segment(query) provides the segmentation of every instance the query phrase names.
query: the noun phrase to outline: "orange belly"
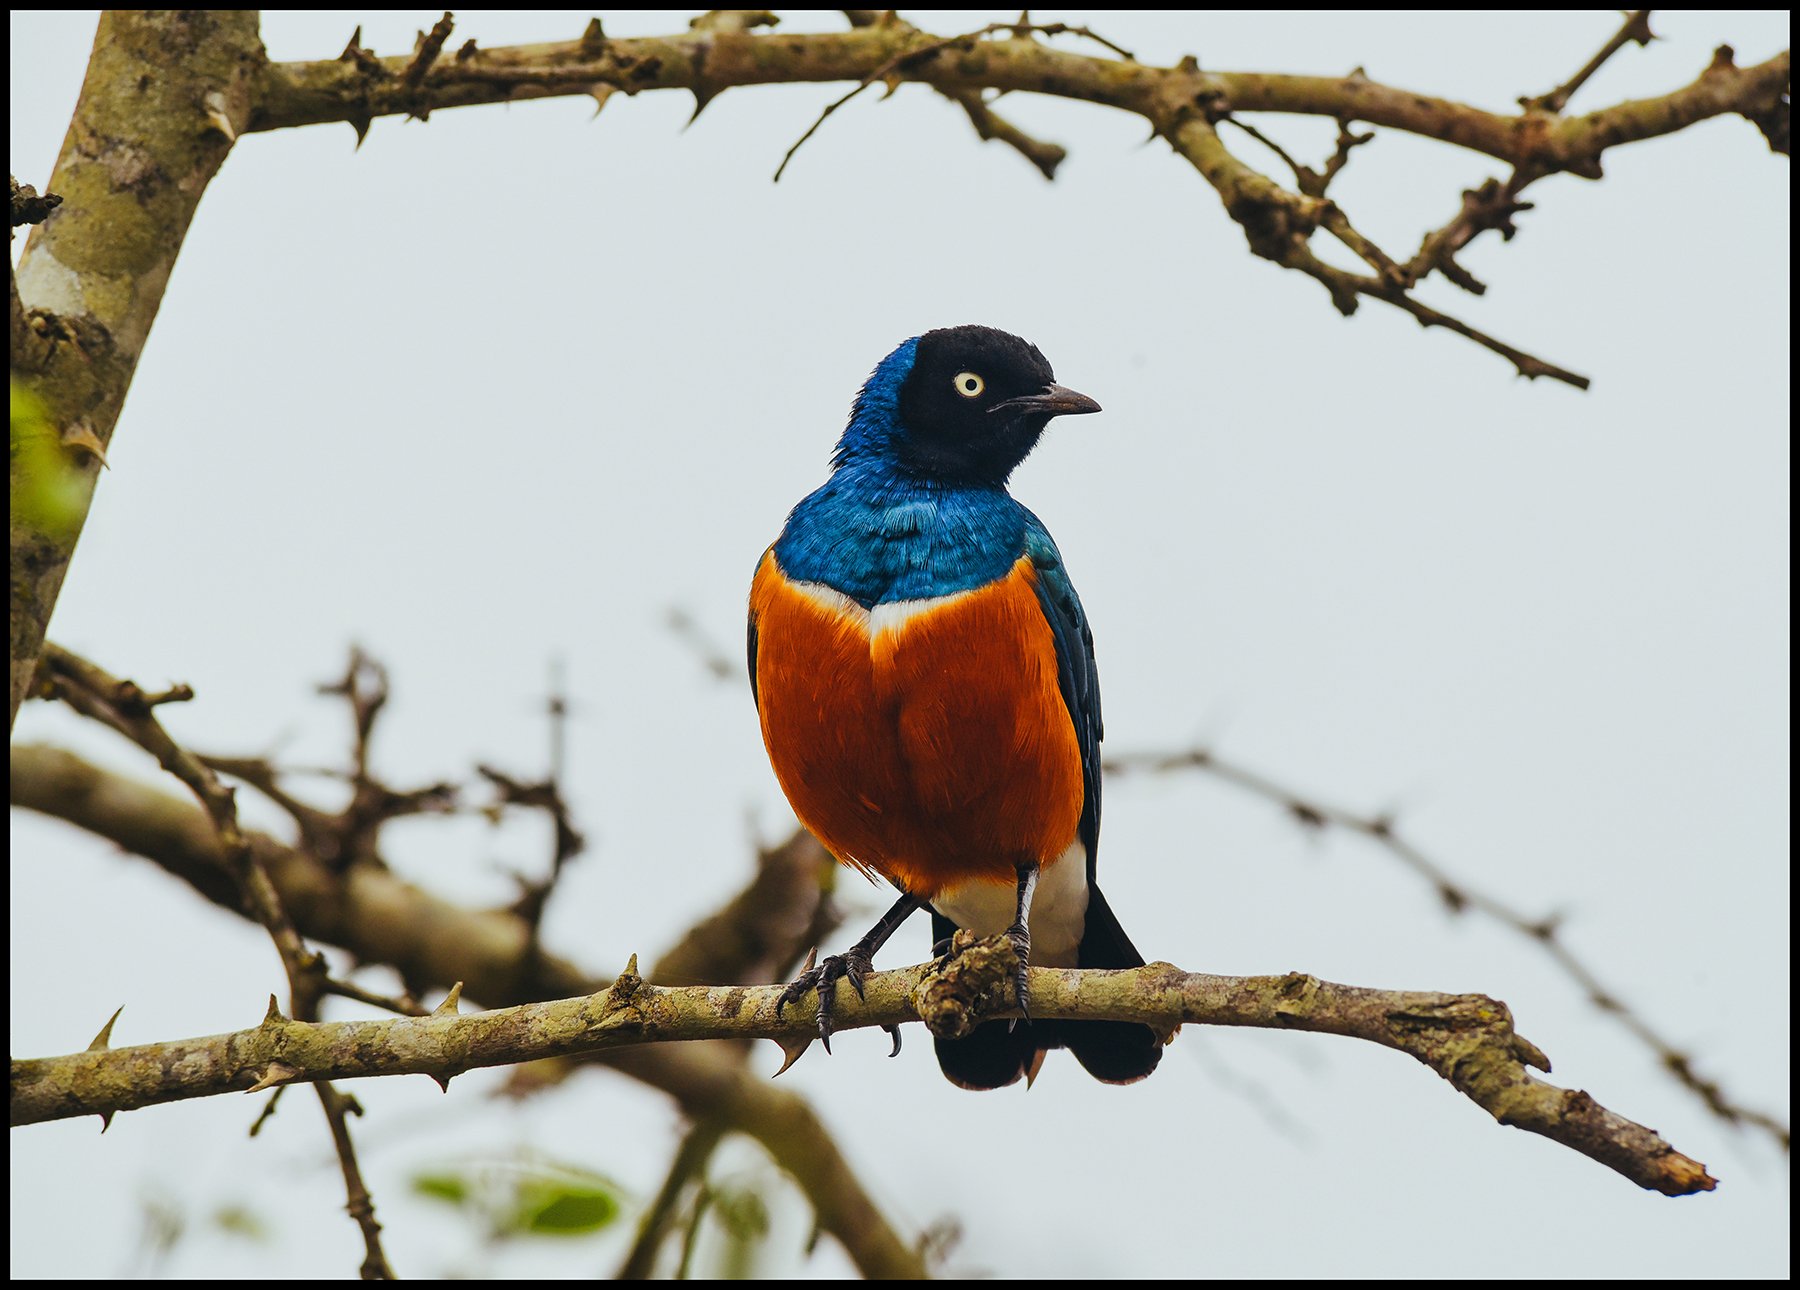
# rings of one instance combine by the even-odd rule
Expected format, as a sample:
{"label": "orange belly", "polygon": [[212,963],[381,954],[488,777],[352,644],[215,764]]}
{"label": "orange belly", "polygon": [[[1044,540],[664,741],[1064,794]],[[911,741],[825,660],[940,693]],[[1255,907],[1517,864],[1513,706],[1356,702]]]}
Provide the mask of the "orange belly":
{"label": "orange belly", "polygon": [[762,731],[775,773],[801,821],[843,862],[883,875],[910,893],[928,898],[943,888],[978,881],[1012,884],[1020,862],[1048,863],[1063,855],[1076,835],[1084,794],[1078,742],[1059,688],[1054,638],[1037,601],[1034,568],[1022,558],[1008,576],[975,591],[906,606],[878,606],[873,614],[825,587],[789,582],[770,553],[760,565],[751,590],[751,614],[757,630],[756,679]]}

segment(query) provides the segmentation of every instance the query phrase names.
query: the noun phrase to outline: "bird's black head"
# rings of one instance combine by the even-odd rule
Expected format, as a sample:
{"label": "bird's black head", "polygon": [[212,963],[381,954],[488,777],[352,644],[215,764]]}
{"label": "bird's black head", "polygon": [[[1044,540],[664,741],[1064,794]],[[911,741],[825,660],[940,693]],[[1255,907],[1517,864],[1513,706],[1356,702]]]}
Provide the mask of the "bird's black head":
{"label": "bird's black head", "polygon": [[971,325],[931,331],[905,343],[881,363],[862,390],[838,453],[840,462],[872,450],[917,475],[954,484],[1000,485],[1031,451],[1053,416],[1100,411],[1095,400],[1056,384],[1051,366],[1035,346],[1014,335],[991,328]]}

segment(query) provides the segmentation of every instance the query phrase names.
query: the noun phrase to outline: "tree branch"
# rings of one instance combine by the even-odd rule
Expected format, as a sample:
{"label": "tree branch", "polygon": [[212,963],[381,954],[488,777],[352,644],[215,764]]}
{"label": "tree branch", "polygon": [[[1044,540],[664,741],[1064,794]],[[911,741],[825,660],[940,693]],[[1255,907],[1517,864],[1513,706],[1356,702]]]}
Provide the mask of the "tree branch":
{"label": "tree branch", "polygon": [[[372,856],[340,867],[252,830],[248,834],[303,936],[343,947],[361,962],[393,965],[416,993],[465,981],[465,997],[501,1004],[593,993],[605,986],[568,961],[547,953],[528,956],[529,928],[515,912],[465,910],[397,877]],[[679,1048],[618,1049],[598,1057],[607,1065],[672,1097],[690,1119],[718,1116],[759,1143],[808,1196],[822,1229],[838,1241],[865,1276],[915,1278],[925,1274],[919,1254],[889,1223],[806,1100],[745,1070],[738,1045],[685,1045]],[[156,863],[226,910],[242,914],[208,817],[196,807],[130,779],[103,770],[64,750],[28,744],[11,749],[11,803],[63,819]]]}
{"label": "tree branch", "polygon": [[[105,11],[100,20],[83,90],[49,186],[65,203],[34,228],[15,273],[24,315],[37,319],[45,342],[19,377],[65,437],[77,427],[104,453],[191,219],[203,192],[250,117],[252,89],[266,65],[255,11]],[[69,524],[43,525],[15,506],[11,525],[10,723],[32,681],[45,630],[91,500],[99,459],[91,457],[79,474]]]}
{"label": "tree branch", "polygon": [[1752,1126],[1768,1134],[1786,1152],[1792,1146],[1789,1126],[1769,1114],[1735,1102],[1717,1082],[1698,1074],[1691,1054],[1677,1047],[1621,999],[1567,943],[1556,916],[1533,917],[1493,895],[1465,884],[1403,835],[1392,815],[1362,815],[1302,794],[1202,747],[1171,753],[1116,754],[1105,761],[1108,775],[1199,771],[1280,806],[1298,823],[1308,829],[1336,828],[1371,839],[1431,885],[1449,913],[1478,912],[1539,945],[1599,1011],[1612,1016],[1653,1052],[1659,1063],[1714,1114],[1730,1123]]}
{"label": "tree branch", "polygon": [[[1067,155],[1066,149],[1057,144],[1035,139],[987,105],[980,90],[945,91],[945,96],[962,108],[979,137],[985,141],[1000,141],[1018,152],[1048,180],[1053,180],[1057,169]],[[849,10],[843,11],[853,28],[886,25],[911,26],[900,19],[896,11],[869,11]]]}
{"label": "tree branch", "polygon": [[1623,25],[1595,55],[1568,81],[1545,95],[1519,98],[1520,106],[1526,109],[1560,113],[1574,93],[1609,59],[1629,42],[1647,46],[1656,38],[1649,25],[1650,10],[1628,12]]}
{"label": "tree branch", "polygon": [[[611,987],[587,996],[472,1015],[307,1024],[271,1014],[257,1027],[226,1035],[12,1063],[13,1125],[125,1110],[279,1083],[424,1073],[443,1083],[469,1069],[674,1040],[767,1038],[792,1046],[811,1035],[814,1022],[804,1008],[776,1016],[782,985],[655,987],[638,977],[635,957]],[[1715,1187],[1703,1166],[1674,1150],[1652,1131],[1608,1111],[1585,1092],[1561,1089],[1531,1076],[1526,1067],[1548,1070],[1546,1057],[1515,1032],[1506,1006],[1484,996],[1377,990],[1331,984],[1303,974],[1242,978],[1186,973],[1161,962],[1129,971],[1030,968],[1034,1016],[1052,1020],[1130,1020],[1170,1031],[1185,1023],[1309,1031],[1361,1039],[1406,1053],[1435,1071],[1502,1123],[1537,1133],[1594,1159],[1648,1189],[1676,1197]],[[964,934],[949,964],[878,973],[867,981],[865,999],[839,998],[838,1029],[894,1025],[922,1019],[938,1034],[963,1035],[982,1017],[1007,1015],[1012,952],[1004,937],[980,942]]]}
{"label": "tree branch", "polygon": [[[851,80],[856,88],[827,107],[782,163],[839,107],[875,81],[925,83],[962,104],[983,137],[1004,137],[1049,175],[1062,157],[992,115],[982,92],[1034,91],[1139,113],[1214,183],[1257,254],[1320,280],[1341,312],[1350,314],[1361,296],[1373,296],[1408,312],[1423,326],[1450,330],[1504,357],[1526,378],[1546,377],[1586,389],[1588,379],[1510,346],[1405,294],[1433,266],[1472,291],[1479,285],[1450,258],[1464,225],[1455,222],[1404,271],[1323,197],[1325,177],[1297,171],[1298,194],[1252,172],[1220,143],[1211,123],[1236,112],[1290,112],[1369,122],[1437,139],[1506,160],[1527,181],[1561,171],[1598,179],[1602,152],[1623,143],[1670,133],[1709,117],[1734,112],[1755,121],[1772,142],[1783,139],[1789,56],[1785,52],[1752,69],[1735,68],[1726,49],[1692,85],[1658,98],[1625,103],[1567,120],[1534,106],[1515,117],[1376,83],[1360,72],[1338,78],[1202,71],[1192,58],[1167,68],[1055,50],[1028,37],[1033,33],[1095,35],[1084,28],[999,23],[961,36],[935,37],[899,20],[879,20],[874,11],[847,11],[856,27],[849,33],[776,37],[722,24],[675,36],[575,41],[490,49],[433,70],[416,90],[397,85],[407,65],[397,57],[346,67],[340,60],[272,65],[260,92],[254,130],[402,112],[422,94],[430,107],[454,107],[526,97],[685,88],[703,102],[728,86]],[[1323,227],[1373,268],[1373,276],[1343,272],[1319,260],[1305,243]],[[1592,68],[1565,87],[1570,94]]]}
{"label": "tree branch", "polygon": [[[290,1006],[299,1022],[318,1021],[321,1000],[330,988],[324,957],[306,946],[286,911],[266,869],[239,826],[234,792],[221,783],[210,767],[176,743],[154,715],[158,704],[192,699],[192,690],[182,685],[155,696],[52,643],[45,642],[40,664],[43,688],[84,714],[109,725],[158,759],[160,764],[191,789],[207,812],[244,906],[268,933],[279,954],[289,986]],[[373,1200],[361,1173],[347,1119],[361,1109],[325,1080],[314,1082],[345,1180],[348,1213],[357,1224],[365,1246],[363,1279],[395,1279],[380,1240]]]}
{"label": "tree branch", "polygon": [[[1331,77],[1201,70],[1191,59],[1171,68],[1073,53],[1021,38],[934,37],[906,23],[866,25],[843,33],[781,35],[741,31],[692,31],[666,36],[571,41],[480,49],[467,59],[434,65],[420,88],[432,110],[539,97],[590,95],[597,83],[625,92],[841,81],[862,82],[878,73],[944,90],[1030,91],[1130,111],[1152,120],[1178,104],[1208,104],[1225,111],[1296,113],[1385,126],[1464,147],[1516,165],[1595,176],[1601,152],[1620,144],[1672,133],[1712,116],[1761,112],[1786,91],[1788,53],[1742,70],[1718,59],[1691,85],[1655,99],[1629,101],[1586,115],[1558,120],[1542,113],[1502,114],[1384,84],[1359,74]],[[374,59],[369,76],[338,59],[269,64],[259,88],[249,130],[259,131],[409,112],[403,78],[411,56]]]}

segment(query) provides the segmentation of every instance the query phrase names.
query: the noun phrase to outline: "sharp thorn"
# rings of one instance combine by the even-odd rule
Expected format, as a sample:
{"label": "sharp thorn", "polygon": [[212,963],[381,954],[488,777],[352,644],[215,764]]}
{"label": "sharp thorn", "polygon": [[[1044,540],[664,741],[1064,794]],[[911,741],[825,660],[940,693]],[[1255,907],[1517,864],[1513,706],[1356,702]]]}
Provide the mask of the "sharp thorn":
{"label": "sharp thorn", "polygon": [[432,1016],[453,1016],[458,1014],[462,982],[458,981],[453,986],[442,1002],[433,1011]]}
{"label": "sharp thorn", "polygon": [[781,1066],[770,1078],[775,1078],[789,1070],[810,1047],[813,1039],[810,1035],[796,1042],[776,1041],[784,1051],[784,1060]]}
{"label": "sharp thorn", "polygon": [[110,1038],[115,1024],[123,1009],[121,1005],[112,1015],[88,1046],[87,1051],[107,1051],[110,1047]]}

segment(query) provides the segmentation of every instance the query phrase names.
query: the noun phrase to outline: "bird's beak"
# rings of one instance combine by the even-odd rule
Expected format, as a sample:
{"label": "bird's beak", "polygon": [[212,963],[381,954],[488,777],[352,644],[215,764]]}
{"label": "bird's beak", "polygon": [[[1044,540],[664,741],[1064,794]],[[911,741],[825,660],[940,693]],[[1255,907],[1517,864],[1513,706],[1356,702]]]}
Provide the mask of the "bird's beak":
{"label": "bird's beak", "polygon": [[991,407],[990,412],[1012,411],[1050,416],[1101,412],[1101,405],[1088,396],[1058,384],[1049,384],[1040,392],[1003,401]]}

